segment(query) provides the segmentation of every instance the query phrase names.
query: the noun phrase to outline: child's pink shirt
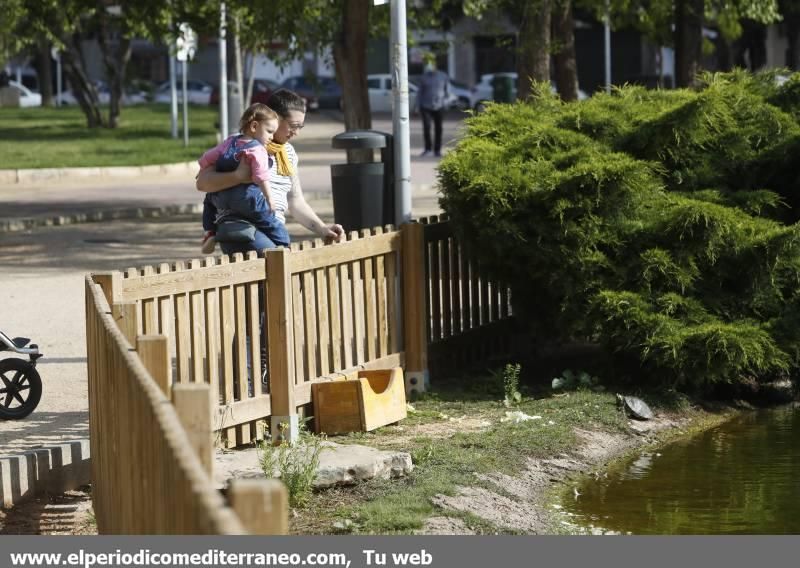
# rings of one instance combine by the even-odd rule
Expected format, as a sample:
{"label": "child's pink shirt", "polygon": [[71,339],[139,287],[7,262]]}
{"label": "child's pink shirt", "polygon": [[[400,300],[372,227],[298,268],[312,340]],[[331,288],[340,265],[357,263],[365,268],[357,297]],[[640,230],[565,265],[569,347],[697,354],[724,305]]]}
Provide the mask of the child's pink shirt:
{"label": "child's pink shirt", "polygon": [[[254,183],[258,183],[269,180],[270,159],[267,151],[264,145],[260,144],[236,153],[236,158],[241,161],[243,156],[247,160],[251,170],[252,179]],[[214,165],[219,158],[237,138],[236,135],[230,137],[215,147],[205,152],[198,162],[201,169]],[[247,144],[250,140],[239,137],[237,146]]]}

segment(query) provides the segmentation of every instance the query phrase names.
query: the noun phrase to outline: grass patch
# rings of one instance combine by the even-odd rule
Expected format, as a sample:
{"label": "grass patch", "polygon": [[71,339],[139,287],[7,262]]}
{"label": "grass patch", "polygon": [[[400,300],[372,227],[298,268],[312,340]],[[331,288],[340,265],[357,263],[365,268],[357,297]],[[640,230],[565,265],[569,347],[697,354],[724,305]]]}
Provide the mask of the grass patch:
{"label": "grass patch", "polygon": [[[404,450],[410,452],[416,469],[409,477],[392,481],[376,480],[351,489],[317,493],[294,527],[296,531],[305,534],[338,532],[333,527],[345,527],[344,531],[362,534],[384,534],[411,533],[421,528],[426,518],[437,512],[430,499],[438,494],[452,495],[457,486],[486,486],[475,475],[497,472],[513,475],[523,470],[529,457],[546,457],[573,450],[577,444],[575,429],[580,428],[620,431],[625,429],[625,422],[612,394],[580,390],[553,397],[539,399],[523,398],[513,411],[540,418],[517,423],[502,421],[510,410],[503,405],[504,390],[503,379],[500,373],[499,380],[490,378],[473,386],[460,385],[444,386],[412,403],[415,409],[400,425],[382,428],[374,432],[335,438],[338,443],[358,443],[386,449]],[[448,512],[450,516],[459,517],[473,530],[479,533],[505,532],[476,517]]]}
{"label": "grass patch", "polygon": [[170,138],[170,105],[150,104],[124,108],[120,118],[120,126],[115,129],[88,129],[83,113],[76,107],[48,108],[0,108],[0,169],[47,168],[92,166],[129,166],[184,162],[198,159],[202,153],[216,143],[216,129],[213,124],[219,119],[216,107],[189,105],[189,146],[184,148],[181,123],[179,121],[179,139]]}

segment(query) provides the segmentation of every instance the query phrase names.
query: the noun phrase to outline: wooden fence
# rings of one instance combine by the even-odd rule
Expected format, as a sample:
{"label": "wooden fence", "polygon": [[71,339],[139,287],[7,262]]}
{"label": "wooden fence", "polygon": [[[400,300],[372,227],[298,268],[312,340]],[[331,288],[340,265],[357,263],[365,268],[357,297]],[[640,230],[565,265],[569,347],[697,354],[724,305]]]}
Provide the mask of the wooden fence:
{"label": "wooden fence", "polygon": [[429,315],[426,319],[426,329],[428,365],[432,376],[453,372],[496,357],[507,357],[510,343],[509,337],[512,332],[510,292],[507,286],[481,276],[475,256],[456,240],[446,216],[433,216],[422,220],[425,278],[427,285],[425,292]]}
{"label": "wooden fence", "polygon": [[[165,389],[174,384],[207,383],[217,399],[212,424],[221,444],[229,447],[246,444],[262,435],[258,425],[265,419],[286,418],[311,401],[311,384],[358,368],[404,367],[412,389],[424,389],[420,382],[427,376],[429,349],[440,370],[447,361],[462,364],[504,342],[497,330],[510,318],[508,291],[480,278],[476,265],[455,243],[443,218],[404,225],[401,231],[386,227],[350,233],[345,241],[328,247],[318,240],[295,244],[289,249],[269,250],[261,260],[254,255],[212,258],[94,275],[94,281],[102,286],[114,314],[129,314],[119,320],[129,340],[139,334],[165,336],[171,362],[163,379]],[[476,350],[467,349],[482,336],[479,332],[492,336]]]}
{"label": "wooden fence", "polygon": [[284,534],[287,530],[287,498],[285,488],[277,481],[235,483],[231,488],[232,509],[227,506],[210,478],[213,470],[210,389],[204,384],[169,387],[169,357],[165,337],[131,334],[139,328],[134,310],[112,310],[98,285],[87,277],[86,290],[87,355],[89,382],[90,432],[94,508],[99,532],[105,534]]}

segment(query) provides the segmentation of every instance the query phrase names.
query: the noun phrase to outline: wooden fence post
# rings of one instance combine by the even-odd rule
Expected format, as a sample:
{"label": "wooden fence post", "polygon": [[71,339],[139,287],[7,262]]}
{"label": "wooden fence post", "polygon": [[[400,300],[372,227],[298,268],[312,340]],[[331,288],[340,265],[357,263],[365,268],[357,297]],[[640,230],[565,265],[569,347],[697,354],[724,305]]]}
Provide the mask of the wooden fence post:
{"label": "wooden fence post", "polygon": [[171,364],[170,360],[168,338],[162,335],[141,335],[137,337],[136,346],[136,350],[140,359],[145,367],[167,398],[171,398]]}
{"label": "wooden fence post", "polygon": [[295,377],[293,359],[293,317],[291,293],[291,275],[289,263],[290,251],[284,247],[265,251],[267,286],[266,319],[268,327],[268,371],[271,399],[270,431],[274,445],[278,445],[283,439],[293,444],[299,439],[299,424],[295,398]]}
{"label": "wooden fence post", "polygon": [[242,524],[250,535],[283,535],[288,534],[288,498],[286,489],[282,482],[275,479],[268,480],[240,479],[233,482],[229,493],[231,505]]}
{"label": "wooden fence post", "polygon": [[413,222],[402,224],[403,299],[403,316],[405,360],[405,385],[407,395],[427,391],[429,384],[428,359],[426,333],[426,319],[428,315],[425,292],[424,229],[421,224]]}
{"label": "wooden fence post", "polygon": [[98,284],[101,288],[105,296],[107,302],[111,307],[115,302],[115,296],[118,291],[122,277],[122,273],[118,271],[109,271],[111,272],[92,273],[91,277],[94,283]]}
{"label": "wooden fence post", "polygon": [[186,432],[192,446],[209,475],[213,479],[213,469],[214,459],[213,454],[211,390],[207,383],[180,383],[174,385],[172,391],[172,400],[181,423]]}
{"label": "wooden fence post", "polygon": [[116,325],[130,344],[135,347],[136,345],[136,338],[138,334],[138,321],[137,306],[135,302],[120,302],[111,305],[112,315]]}

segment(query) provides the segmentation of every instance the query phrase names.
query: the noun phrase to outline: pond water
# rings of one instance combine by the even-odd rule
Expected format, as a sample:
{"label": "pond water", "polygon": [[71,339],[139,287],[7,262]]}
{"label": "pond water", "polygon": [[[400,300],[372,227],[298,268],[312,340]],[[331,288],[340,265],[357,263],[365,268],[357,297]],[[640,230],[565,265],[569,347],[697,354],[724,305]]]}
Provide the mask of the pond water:
{"label": "pond water", "polygon": [[591,477],[577,487],[577,494],[563,499],[563,508],[572,515],[570,521],[595,532],[616,532],[638,534],[800,534],[800,408],[784,407],[777,409],[749,412],[716,428],[648,453],[641,454],[596,479]]}

